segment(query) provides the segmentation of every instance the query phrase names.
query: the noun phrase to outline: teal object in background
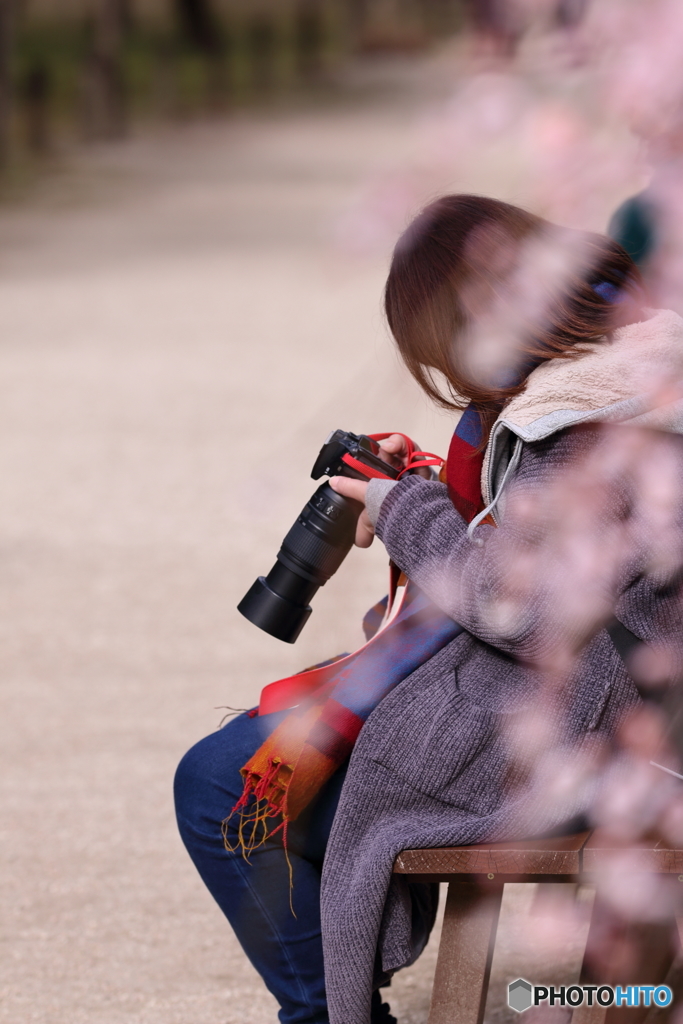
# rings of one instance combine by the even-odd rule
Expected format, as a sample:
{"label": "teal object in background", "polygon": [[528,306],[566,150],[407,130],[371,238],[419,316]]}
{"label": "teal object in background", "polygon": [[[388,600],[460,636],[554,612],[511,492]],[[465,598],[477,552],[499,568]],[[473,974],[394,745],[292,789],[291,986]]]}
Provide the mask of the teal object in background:
{"label": "teal object in background", "polygon": [[648,262],[655,250],[658,243],[657,211],[646,190],[628,199],[618,207],[609,222],[607,234],[624,248],[641,269]]}

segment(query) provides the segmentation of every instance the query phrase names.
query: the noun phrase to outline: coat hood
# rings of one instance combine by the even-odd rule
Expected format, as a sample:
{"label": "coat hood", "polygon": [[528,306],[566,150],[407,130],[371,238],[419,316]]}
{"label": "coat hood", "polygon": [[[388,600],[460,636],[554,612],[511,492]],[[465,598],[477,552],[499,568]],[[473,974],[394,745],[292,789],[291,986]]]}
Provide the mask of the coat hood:
{"label": "coat hood", "polygon": [[626,422],[683,434],[683,390],[672,388],[666,399],[661,398],[663,384],[683,384],[683,319],[671,310],[647,310],[648,319],[615,330],[612,337],[590,345],[584,354],[574,359],[553,359],[541,364],[529,375],[525,391],[511,400],[493,426],[482,467],[482,493],[488,507],[501,492],[519,460],[522,444],[540,441],[571,426],[592,422]]}

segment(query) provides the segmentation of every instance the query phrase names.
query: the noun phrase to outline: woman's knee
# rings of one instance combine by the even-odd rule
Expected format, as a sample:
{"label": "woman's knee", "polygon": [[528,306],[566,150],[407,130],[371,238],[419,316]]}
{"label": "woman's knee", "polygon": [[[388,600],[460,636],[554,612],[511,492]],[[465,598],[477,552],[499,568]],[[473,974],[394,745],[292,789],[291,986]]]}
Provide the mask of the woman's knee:
{"label": "woman's knee", "polygon": [[210,763],[204,755],[204,741],[200,741],[187,752],[179,763],[174,780],[174,797],[177,821],[184,840],[190,831],[197,832],[200,828],[201,822],[206,816],[208,792],[214,787],[209,771]]}
{"label": "woman's knee", "polygon": [[177,767],[174,779],[174,796],[177,812],[184,812],[194,806],[197,793],[203,791],[207,785],[211,785],[210,776],[210,759],[205,756],[205,748],[206,740],[202,740],[193,746],[183,757]]}
{"label": "woman's knee", "polygon": [[182,757],[176,772],[174,787],[177,818],[182,833],[187,827],[205,832],[208,826],[213,833],[216,824],[224,820],[240,798],[243,788],[242,768],[285,715],[281,713],[260,717],[251,717],[244,713],[196,744]]}
{"label": "woman's knee", "polygon": [[182,758],[176,771],[174,782],[174,793],[176,812],[181,831],[184,827],[223,821],[241,794],[242,782],[240,770],[244,763],[243,751],[240,743],[233,743],[228,732],[221,730],[206,737],[194,745]]}

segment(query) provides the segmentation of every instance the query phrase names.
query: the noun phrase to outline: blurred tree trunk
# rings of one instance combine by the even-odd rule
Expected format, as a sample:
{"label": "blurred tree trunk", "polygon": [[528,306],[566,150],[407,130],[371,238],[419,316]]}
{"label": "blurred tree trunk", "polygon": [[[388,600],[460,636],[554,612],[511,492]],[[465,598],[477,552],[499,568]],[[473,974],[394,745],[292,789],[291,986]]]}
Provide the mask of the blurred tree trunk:
{"label": "blurred tree trunk", "polygon": [[463,18],[464,0],[421,0],[421,5],[427,24],[432,32],[436,34],[452,32],[461,25]]}
{"label": "blurred tree trunk", "polygon": [[16,9],[16,0],[0,0],[0,168],[4,168],[9,160],[12,113],[12,95],[11,66],[13,50]]}
{"label": "blurred tree trunk", "polygon": [[210,0],[174,0],[174,5],[177,18],[183,38],[193,47],[212,57],[219,55],[223,47],[223,41],[219,23]]}
{"label": "blurred tree trunk", "polygon": [[228,65],[232,47],[232,39],[226,25],[225,19],[218,16],[213,0],[173,0],[176,22],[178,26],[183,44],[202,54],[207,63],[208,77],[208,98],[210,106],[214,111],[222,110],[230,89]]}
{"label": "blurred tree trunk", "polygon": [[323,69],[323,58],[326,38],[324,15],[321,0],[297,0],[294,12],[294,44],[296,65],[298,74],[304,81],[314,81],[320,77]]}
{"label": "blurred tree trunk", "polygon": [[372,0],[347,0],[347,15],[352,46],[356,49],[361,42],[368,21],[370,9],[372,5]]}
{"label": "blurred tree trunk", "polygon": [[37,56],[31,63],[22,79],[18,84],[18,93],[22,103],[26,145],[29,151],[38,156],[43,156],[51,150],[50,125],[50,105],[52,84],[49,66],[43,56]]}
{"label": "blurred tree trunk", "polygon": [[276,28],[273,15],[266,9],[257,10],[253,12],[246,25],[246,40],[251,72],[251,85],[258,91],[267,91],[272,89],[275,83],[275,62],[278,43]]}
{"label": "blurred tree trunk", "polygon": [[357,49],[365,49],[369,44],[372,49],[407,45],[411,48],[421,40],[427,20],[424,5],[425,0],[349,0],[348,11],[351,38]]}
{"label": "blurred tree trunk", "polygon": [[87,130],[89,135],[99,138],[113,139],[122,137],[126,130],[126,100],[122,61],[124,37],[130,18],[129,0],[93,0],[92,41],[88,64],[86,85],[87,119]]}

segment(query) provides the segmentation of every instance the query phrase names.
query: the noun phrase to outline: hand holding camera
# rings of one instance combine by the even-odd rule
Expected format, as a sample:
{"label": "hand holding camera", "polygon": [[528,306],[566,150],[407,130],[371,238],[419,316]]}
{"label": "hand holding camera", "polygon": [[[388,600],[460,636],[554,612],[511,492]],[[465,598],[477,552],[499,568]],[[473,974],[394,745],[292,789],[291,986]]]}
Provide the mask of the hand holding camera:
{"label": "hand holding camera", "polygon": [[374,477],[397,480],[404,472],[430,472],[425,467],[442,462],[438,457],[416,451],[413,443],[402,434],[368,436],[337,430],[329,435],[316,460],[311,475],[314,480],[326,475],[335,483],[326,482],[319,487],[304,508],[282,543],[276,562],[267,577],[259,577],[239,604],[238,609],[247,619],[269,634],[289,643],[295,642],[312,611],[309,602],[317,591],[336,572],[355,541],[360,547],[367,547],[372,541],[374,530],[364,511],[365,495],[368,479]]}
{"label": "hand holding camera", "polygon": [[[385,439],[378,442],[380,458],[401,471],[409,465],[412,455],[406,437],[401,434],[391,434]],[[365,505],[368,481],[355,479],[344,476],[335,476],[330,479],[329,484],[335,492]],[[361,548],[367,548],[372,544],[375,534],[374,528],[364,508],[358,519],[354,544]],[[427,468],[417,468],[412,471],[429,479],[431,471]]]}

